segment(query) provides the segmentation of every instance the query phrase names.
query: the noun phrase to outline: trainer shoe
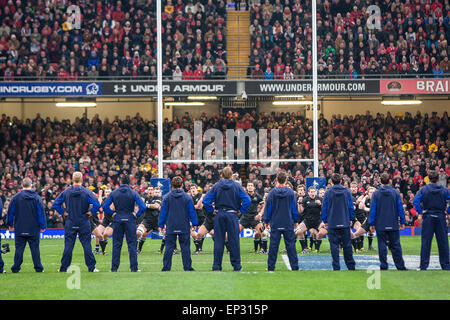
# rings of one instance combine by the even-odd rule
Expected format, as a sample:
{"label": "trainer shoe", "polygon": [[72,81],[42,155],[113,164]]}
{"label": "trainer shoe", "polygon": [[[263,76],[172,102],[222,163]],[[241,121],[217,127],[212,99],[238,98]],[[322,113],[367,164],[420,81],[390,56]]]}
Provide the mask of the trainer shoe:
{"label": "trainer shoe", "polygon": [[159,250],[155,253],[158,254],[162,254],[164,252],[161,250]]}
{"label": "trainer shoe", "polygon": [[263,249],[262,248],[259,252],[259,254],[268,254],[266,253],[268,252]]}
{"label": "trainer shoe", "polygon": [[199,255],[200,253],[200,251],[194,251],[193,254],[195,255]]}
{"label": "trainer shoe", "polygon": [[283,249],[279,252],[282,253],[287,253],[287,250],[285,249]]}
{"label": "trainer shoe", "polygon": [[0,272],[1,274],[5,274],[7,272],[5,270],[1,270]]}
{"label": "trainer shoe", "polygon": [[1,250],[2,254],[5,254],[10,252],[10,248],[9,243],[6,243],[2,244],[1,248],[3,249]]}
{"label": "trainer shoe", "polygon": [[300,253],[305,254],[309,253],[309,249],[307,248],[306,248]]}
{"label": "trainer shoe", "polygon": [[97,255],[101,254],[101,252],[97,250],[95,250],[94,249],[93,254]]}
{"label": "trainer shoe", "polygon": [[110,254],[106,252],[102,252],[102,255],[107,256]]}
{"label": "trainer shoe", "polygon": [[142,252],[142,251],[138,249],[137,252],[137,254],[141,254]]}
{"label": "trainer shoe", "polygon": [[91,271],[89,272],[97,273],[100,271],[96,268],[95,268]]}
{"label": "trainer shoe", "polygon": [[376,249],[372,246],[370,246],[368,250],[371,251],[375,251]]}
{"label": "trainer shoe", "polygon": [[141,270],[139,269],[135,270],[131,270],[131,272],[141,272]]}

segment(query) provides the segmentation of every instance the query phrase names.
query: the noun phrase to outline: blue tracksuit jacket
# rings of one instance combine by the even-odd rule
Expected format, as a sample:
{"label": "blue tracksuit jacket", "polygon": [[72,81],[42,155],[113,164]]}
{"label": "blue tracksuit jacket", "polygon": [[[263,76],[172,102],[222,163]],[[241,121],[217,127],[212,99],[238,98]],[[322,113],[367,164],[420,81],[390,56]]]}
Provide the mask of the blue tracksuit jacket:
{"label": "blue tracksuit jacket", "polygon": [[295,222],[298,222],[298,214],[296,202],[296,197],[294,191],[289,188],[285,186],[286,187],[279,187],[275,188],[270,191],[266,200],[266,203],[264,215],[265,222],[271,224],[271,228],[278,230],[292,229]]}
{"label": "blue tracksuit jacket", "polygon": [[324,196],[321,219],[324,223],[328,223],[328,228],[334,229],[345,228],[350,227],[350,221],[352,221],[354,217],[353,214],[354,210],[351,192],[340,184],[332,186],[329,190],[327,190]]}
{"label": "blue tracksuit jacket", "polygon": [[[251,202],[250,198],[244,190],[240,184],[230,179],[222,179],[213,186],[206,195],[203,200],[203,207],[207,212],[212,213],[215,207],[218,210],[222,210],[226,211],[229,210],[240,211],[242,215],[247,212]],[[213,208],[212,203],[213,202],[215,203]]]}
{"label": "blue tracksuit jacket", "polygon": [[390,185],[383,186],[372,195],[371,207],[369,217],[369,226],[375,226],[377,231],[399,231],[399,216],[400,218],[400,224],[405,224],[405,218],[403,206],[399,192]]}
{"label": "blue tracksuit jacket", "polygon": [[162,204],[159,222],[159,227],[162,228],[166,226],[166,233],[170,234],[173,233],[190,233],[190,220],[193,226],[197,226],[198,222],[196,212],[192,201],[192,197],[180,189],[175,189],[164,196]]}
{"label": "blue tracksuit jacket", "polygon": [[14,227],[16,236],[34,236],[39,235],[40,230],[46,228],[46,225],[44,213],[44,206],[42,200],[35,190],[23,190],[12,197],[9,205],[7,219],[7,225]]}

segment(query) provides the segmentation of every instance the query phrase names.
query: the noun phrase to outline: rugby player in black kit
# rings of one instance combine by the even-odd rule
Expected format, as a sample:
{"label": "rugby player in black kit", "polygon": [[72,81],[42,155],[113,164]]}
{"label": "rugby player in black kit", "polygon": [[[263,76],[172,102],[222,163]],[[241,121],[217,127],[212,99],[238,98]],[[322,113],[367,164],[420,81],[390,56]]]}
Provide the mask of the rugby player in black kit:
{"label": "rugby player in black kit", "polygon": [[248,211],[241,216],[239,221],[240,225],[240,232],[245,228],[252,229],[255,231],[254,238],[254,252],[257,253],[258,251],[258,244],[260,247],[260,253],[267,253],[267,236],[263,233],[264,227],[261,221],[262,217],[261,208],[264,203],[263,197],[255,192],[255,186],[253,182],[247,182],[247,193],[251,199],[251,203]]}
{"label": "rugby player in black kit", "polygon": [[[107,255],[106,251],[106,247],[108,242],[108,238],[113,235],[113,220],[112,216],[103,213],[103,218],[100,223],[97,213],[90,218],[91,223],[91,227],[93,228],[92,234],[96,237],[96,244],[94,254],[100,254]],[[99,189],[98,200],[101,205],[109,196],[112,190],[106,187]],[[100,207],[100,211],[104,211]],[[101,251],[100,253],[99,247],[100,245]]]}
{"label": "rugby player in black kit", "polygon": [[[204,224],[206,216],[203,207],[202,201],[203,197],[202,193],[199,192],[198,187],[197,185],[193,184],[190,188],[190,194],[191,194],[195,210],[197,215],[198,225],[200,226]],[[204,238],[203,236],[200,238],[196,238],[193,234],[194,244],[196,248],[194,254],[198,254],[203,251],[202,250]]]}
{"label": "rugby player in black kit", "polygon": [[144,202],[146,206],[146,209],[138,226],[137,230],[138,248],[137,252],[139,255],[142,251],[143,246],[149,233],[158,229],[159,212],[161,207],[161,197],[157,194],[152,186],[148,187],[144,196]]}
{"label": "rugby player in black kit", "polygon": [[[321,223],[322,200],[316,195],[317,189],[313,186],[308,188],[308,195],[304,197],[300,205],[299,204],[300,219],[302,222],[300,225],[303,231],[308,230],[310,233],[311,243],[314,243],[317,254],[320,250],[320,246],[322,241],[323,240],[318,238],[319,227]],[[302,251],[306,251],[306,240],[300,241],[302,247]],[[312,244],[311,247],[312,250]]]}

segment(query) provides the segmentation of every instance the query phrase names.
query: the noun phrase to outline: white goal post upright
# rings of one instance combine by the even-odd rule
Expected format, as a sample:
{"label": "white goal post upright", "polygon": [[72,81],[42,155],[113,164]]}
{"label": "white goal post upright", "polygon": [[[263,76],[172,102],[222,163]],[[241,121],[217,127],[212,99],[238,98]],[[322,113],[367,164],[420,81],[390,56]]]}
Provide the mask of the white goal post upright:
{"label": "white goal post upright", "polygon": [[162,20],[162,12],[161,0],[157,0],[157,7],[156,11],[157,17],[157,117],[158,139],[158,177],[163,179],[163,105],[162,82]]}
{"label": "white goal post upright", "polygon": [[317,81],[317,0],[312,0],[312,58],[312,79],[313,83],[312,87],[313,99],[313,148],[314,156],[313,154],[314,162],[314,170],[313,172],[315,177],[319,177],[318,166],[318,118],[317,111],[318,97],[317,88],[318,90]]}

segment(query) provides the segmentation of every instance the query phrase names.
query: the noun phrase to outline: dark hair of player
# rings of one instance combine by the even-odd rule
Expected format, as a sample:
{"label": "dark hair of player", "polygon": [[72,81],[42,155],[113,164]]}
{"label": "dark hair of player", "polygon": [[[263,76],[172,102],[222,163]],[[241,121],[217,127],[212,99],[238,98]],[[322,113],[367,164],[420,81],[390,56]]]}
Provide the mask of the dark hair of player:
{"label": "dark hair of player", "polygon": [[331,179],[333,184],[336,185],[341,183],[341,176],[338,174],[336,173],[332,175]]}
{"label": "dark hair of player", "polygon": [[429,176],[430,181],[433,183],[437,183],[439,178],[439,176],[437,172],[433,170],[434,171],[430,171]]}
{"label": "dark hair of player", "polygon": [[130,183],[130,179],[128,175],[126,175],[126,174],[122,176],[121,179],[121,184],[128,184]]}
{"label": "dark hair of player", "polygon": [[181,187],[183,183],[183,181],[181,177],[180,176],[176,176],[173,178],[172,179],[171,183],[173,188],[181,188]]}
{"label": "dark hair of player", "polygon": [[286,182],[287,177],[285,172],[283,171],[281,171],[277,173],[277,179],[278,183],[283,184]]}
{"label": "dark hair of player", "polygon": [[380,178],[382,184],[385,185],[389,184],[389,174],[385,173],[383,173]]}

